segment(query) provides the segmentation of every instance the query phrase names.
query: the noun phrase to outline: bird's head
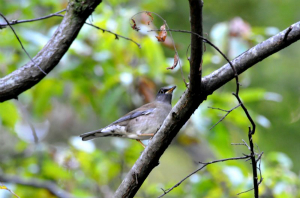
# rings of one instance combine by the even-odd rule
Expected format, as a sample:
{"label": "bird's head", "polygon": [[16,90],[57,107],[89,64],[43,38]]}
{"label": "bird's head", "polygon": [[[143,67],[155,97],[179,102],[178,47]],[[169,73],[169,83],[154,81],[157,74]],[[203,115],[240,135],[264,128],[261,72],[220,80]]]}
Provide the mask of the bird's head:
{"label": "bird's head", "polygon": [[160,88],[160,89],[157,94],[156,99],[156,101],[165,102],[171,104],[172,98],[172,94],[174,90],[177,87],[175,86],[170,86],[172,87],[168,86],[170,87],[164,87]]}

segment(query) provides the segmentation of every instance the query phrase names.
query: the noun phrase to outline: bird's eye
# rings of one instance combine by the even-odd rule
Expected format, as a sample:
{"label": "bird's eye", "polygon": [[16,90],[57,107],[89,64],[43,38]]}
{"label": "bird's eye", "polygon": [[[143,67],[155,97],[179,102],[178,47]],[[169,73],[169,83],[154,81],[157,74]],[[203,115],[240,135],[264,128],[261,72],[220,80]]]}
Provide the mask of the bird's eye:
{"label": "bird's eye", "polygon": [[165,92],[162,90],[160,90],[159,93],[161,93],[161,94]]}

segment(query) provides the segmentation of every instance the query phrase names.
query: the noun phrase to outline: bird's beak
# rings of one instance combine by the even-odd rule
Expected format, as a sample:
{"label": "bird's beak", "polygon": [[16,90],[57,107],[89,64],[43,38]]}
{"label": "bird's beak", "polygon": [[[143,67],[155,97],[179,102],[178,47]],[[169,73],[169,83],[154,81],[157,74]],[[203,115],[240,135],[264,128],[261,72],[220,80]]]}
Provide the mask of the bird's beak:
{"label": "bird's beak", "polygon": [[166,93],[167,93],[170,94],[168,93],[172,94],[174,89],[177,87],[175,86],[171,87]]}

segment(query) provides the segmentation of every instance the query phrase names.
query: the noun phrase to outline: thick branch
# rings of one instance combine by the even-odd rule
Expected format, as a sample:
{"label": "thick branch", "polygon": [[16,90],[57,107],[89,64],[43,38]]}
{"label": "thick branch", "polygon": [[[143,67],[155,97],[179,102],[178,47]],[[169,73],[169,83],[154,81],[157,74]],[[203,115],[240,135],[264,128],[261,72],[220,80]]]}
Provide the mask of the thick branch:
{"label": "thick branch", "polygon": [[36,188],[41,188],[46,189],[52,194],[59,198],[75,198],[71,194],[61,189],[54,183],[49,181],[45,181],[37,179],[30,179],[30,180],[17,177],[13,176],[8,176],[0,175],[0,180],[1,182],[17,184],[29,186]]}
{"label": "thick branch", "polygon": [[19,69],[4,77],[0,79],[0,102],[2,102],[13,98],[17,98],[19,94],[25,91],[33,86],[43,79],[46,76],[38,69],[37,65],[44,71],[48,73],[55,67],[63,56],[67,51],[74,40],[77,36],[81,28],[84,24],[86,20],[102,0],[73,0],[70,1],[65,15],[60,25],[48,43],[44,47],[33,59],[35,64],[31,61]]}
{"label": "thick branch", "polygon": [[[234,74],[229,64],[226,65],[207,76],[202,79],[202,88],[201,90],[202,94],[199,100],[189,89],[183,94],[181,98],[172,110],[157,133],[138,159],[121,184],[115,194],[115,197],[133,197],[144,181],[155,166],[159,164],[159,159],[180,129],[190,117],[194,111],[206,98],[210,94],[229,81],[234,78]],[[285,33],[289,30],[286,30],[257,45],[233,60],[232,62],[238,73],[239,74],[243,72],[260,61],[295,42],[300,39],[300,21],[292,26],[292,29],[284,41]]]}
{"label": "thick branch", "polygon": [[[202,69],[201,67],[203,50],[203,46],[202,39],[197,36],[198,35],[192,34],[191,35],[191,52],[189,62],[190,60],[190,82],[189,87],[190,91],[194,93],[195,94],[200,94],[201,84]],[[190,15],[191,31],[201,36],[202,36],[202,10],[203,2],[199,0],[189,0],[190,11]]]}
{"label": "thick branch", "polygon": [[[242,73],[257,63],[277,52],[292,44],[300,39],[300,22],[298,22],[292,25],[291,24],[292,30],[288,28],[279,33],[274,36],[251,48],[233,60],[232,59],[232,64],[233,64],[238,74]],[[222,67],[208,75],[202,78],[202,89],[207,95],[212,94],[216,90],[231,80],[235,76],[229,64],[227,64]]]}

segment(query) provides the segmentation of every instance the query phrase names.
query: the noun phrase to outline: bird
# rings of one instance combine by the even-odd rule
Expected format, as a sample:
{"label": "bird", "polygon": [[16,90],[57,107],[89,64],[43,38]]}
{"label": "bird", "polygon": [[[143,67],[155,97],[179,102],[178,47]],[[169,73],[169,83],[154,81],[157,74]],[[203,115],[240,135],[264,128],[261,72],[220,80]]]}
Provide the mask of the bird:
{"label": "bird", "polygon": [[171,110],[173,106],[171,104],[173,92],[176,86],[171,86],[167,87],[162,87],[158,92],[154,101],[144,105],[128,113],[122,117],[105,127],[97,130],[85,133],[81,135],[82,141],[85,141],[100,137],[108,137],[110,136],[115,137],[119,137],[133,139],[137,140],[145,149],[145,145],[140,141],[152,138],[158,130]]}

